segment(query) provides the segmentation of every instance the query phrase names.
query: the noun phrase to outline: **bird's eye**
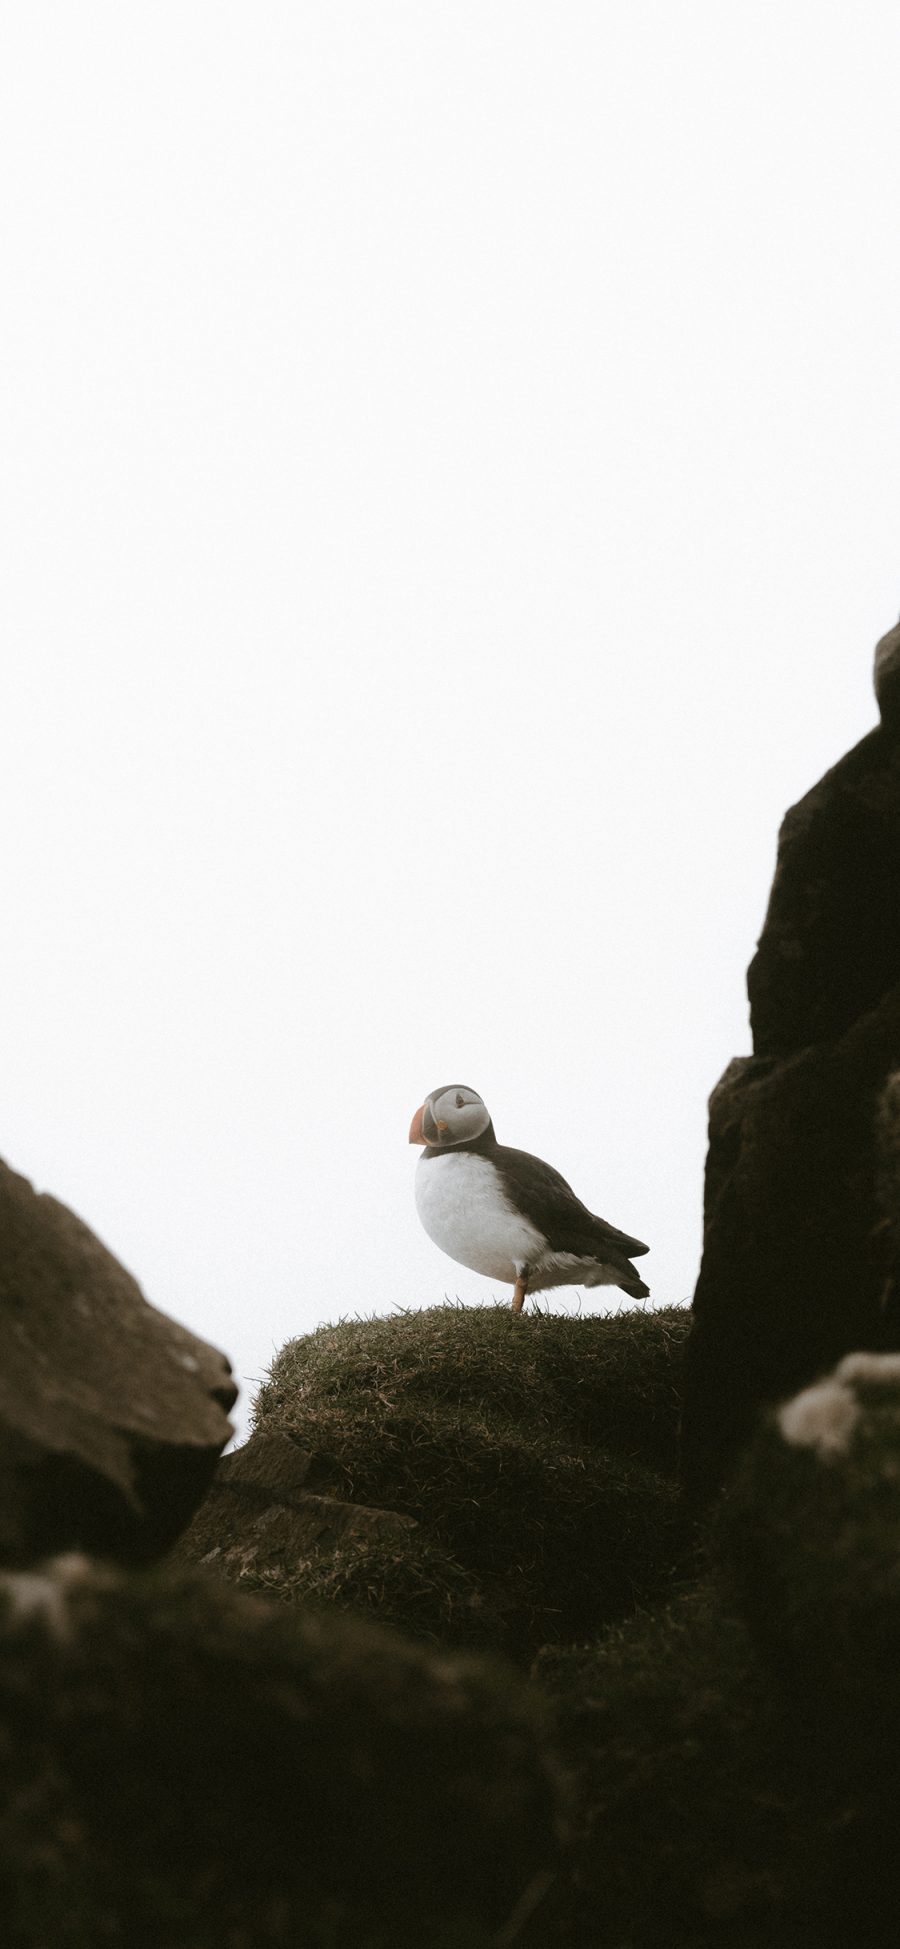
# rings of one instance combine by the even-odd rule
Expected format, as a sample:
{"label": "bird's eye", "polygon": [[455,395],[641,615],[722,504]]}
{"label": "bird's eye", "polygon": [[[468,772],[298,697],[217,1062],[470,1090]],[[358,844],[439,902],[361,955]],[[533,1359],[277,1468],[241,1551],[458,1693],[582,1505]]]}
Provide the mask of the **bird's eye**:
{"label": "bird's eye", "polygon": [[456,1106],[458,1110],[465,1107],[466,1100],[461,1093],[457,1093],[456,1098]]}

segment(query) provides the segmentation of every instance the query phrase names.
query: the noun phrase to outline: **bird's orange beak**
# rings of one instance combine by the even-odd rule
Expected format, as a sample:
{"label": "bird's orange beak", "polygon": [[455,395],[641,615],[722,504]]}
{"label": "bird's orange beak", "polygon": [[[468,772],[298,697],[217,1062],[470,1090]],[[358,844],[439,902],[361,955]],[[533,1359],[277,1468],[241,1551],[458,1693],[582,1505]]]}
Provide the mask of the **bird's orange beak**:
{"label": "bird's orange beak", "polygon": [[409,1133],[409,1143],[424,1145],[426,1141],[424,1135],[423,1124],[425,1104],[417,1109],[412,1120]]}

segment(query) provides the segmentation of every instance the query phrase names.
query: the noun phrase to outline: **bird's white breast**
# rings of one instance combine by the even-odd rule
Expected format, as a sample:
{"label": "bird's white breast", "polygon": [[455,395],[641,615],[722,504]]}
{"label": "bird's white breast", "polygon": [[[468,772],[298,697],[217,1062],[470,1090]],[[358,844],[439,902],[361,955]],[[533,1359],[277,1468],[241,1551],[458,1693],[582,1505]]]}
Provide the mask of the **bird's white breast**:
{"label": "bird's white breast", "polygon": [[421,1157],[415,1177],[416,1204],[423,1227],[438,1246],[455,1260],[486,1276],[513,1283],[520,1268],[540,1257],[546,1248],[544,1236],[506,1200],[497,1171],[489,1159],[469,1153],[448,1151],[445,1155]]}

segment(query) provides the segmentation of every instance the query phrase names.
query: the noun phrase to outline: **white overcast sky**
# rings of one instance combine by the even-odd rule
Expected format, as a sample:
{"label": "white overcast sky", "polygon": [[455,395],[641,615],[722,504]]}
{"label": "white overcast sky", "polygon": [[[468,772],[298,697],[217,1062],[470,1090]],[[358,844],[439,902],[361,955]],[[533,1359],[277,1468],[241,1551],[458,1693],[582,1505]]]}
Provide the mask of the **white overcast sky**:
{"label": "white overcast sky", "polygon": [[342,1315],[490,1296],[489,1283],[444,1259],[417,1226],[407,1125],[428,1089],[463,1080],[486,1097],[501,1139],[543,1154],[605,1218],[650,1240],[653,1302],[687,1301],[699,1262],[707,1094],[730,1056],[749,1049],[744,973],[764,914],[782,812],[873,723],[871,647],[900,611],[900,9],[891,4],[731,4],[729,0],[290,0],[292,4],[31,0],[6,10],[0,42],[2,470],[3,1155],[81,1214],[134,1272],[151,1299],[230,1352],[246,1396],[284,1339]]}

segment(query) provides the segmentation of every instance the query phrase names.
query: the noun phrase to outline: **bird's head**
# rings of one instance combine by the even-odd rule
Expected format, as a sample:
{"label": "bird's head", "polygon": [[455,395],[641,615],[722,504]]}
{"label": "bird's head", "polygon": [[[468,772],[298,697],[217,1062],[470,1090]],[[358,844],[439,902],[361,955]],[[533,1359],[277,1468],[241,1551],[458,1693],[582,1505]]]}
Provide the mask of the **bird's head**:
{"label": "bird's head", "polygon": [[472,1142],[491,1128],[490,1115],[481,1097],[472,1089],[462,1085],[442,1086],[431,1092],[414,1115],[409,1134],[409,1142],[433,1148],[449,1148]]}

